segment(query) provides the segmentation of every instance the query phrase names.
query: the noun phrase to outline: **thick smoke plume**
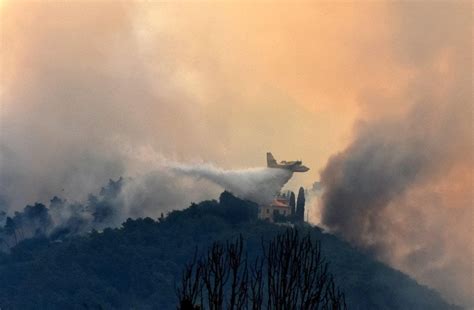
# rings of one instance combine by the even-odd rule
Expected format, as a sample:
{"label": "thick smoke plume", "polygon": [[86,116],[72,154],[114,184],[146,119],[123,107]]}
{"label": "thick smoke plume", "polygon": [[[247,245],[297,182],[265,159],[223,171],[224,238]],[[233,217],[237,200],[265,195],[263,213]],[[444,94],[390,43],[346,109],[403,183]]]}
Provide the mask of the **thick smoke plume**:
{"label": "thick smoke plume", "polygon": [[421,99],[399,114],[373,118],[358,125],[353,142],[343,151],[330,158],[321,175],[324,191],[323,196],[322,223],[331,230],[357,246],[364,248],[380,259],[416,276],[421,281],[438,289],[453,301],[472,305],[472,269],[473,239],[465,236],[472,236],[472,172],[473,162],[469,86],[461,74],[455,88],[447,88],[437,96],[430,94],[431,90],[441,86],[440,80],[430,79],[424,89],[420,86],[418,92]]}
{"label": "thick smoke plume", "polygon": [[[208,113],[221,105],[220,100],[206,109],[208,98],[199,96],[193,83],[194,61],[188,64],[186,56],[176,54],[175,42],[161,32],[159,24],[151,30],[144,18],[145,7],[126,2],[11,3],[1,8],[2,47],[0,57],[2,72],[0,91],[1,98],[0,127],[0,222],[24,209],[26,205],[38,202],[49,208],[51,197],[58,196],[50,215],[55,227],[77,223],[82,225],[77,231],[86,231],[93,227],[100,228],[105,225],[118,225],[128,217],[148,216],[157,217],[169,210],[186,207],[190,202],[215,198],[224,188],[244,198],[255,199],[258,193],[265,197],[278,190],[290,177],[287,172],[260,170],[225,171],[217,168],[189,166],[185,171],[163,166],[170,161],[185,162],[219,157],[211,156],[223,148],[220,140],[227,140],[224,114],[216,112],[214,116]],[[110,179],[117,181],[121,176],[126,177],[116,185],[121,189],[110,192],[111,183],[98,191]],[[147,30],[154,31],[152,36],[147,36]],[[221,84],[214,87],[221,91]],[[213,88],[205,88],[213,94]]]}
{"label": "thick smoke plume", "polygon": [[420,3],[390,5],[393,27],[390,32],[386,57],[390,59],[393,66],[406,72],[403,83],[392,82],[388,87],[370,87],[360,94],[361,120],[355,128],[352,140],[344,150],[331,157],[321,173],[323,188],[321,221],[331,231],[338,234],[355,245],[365,249],[381,260],[413,276],[419,281],[440,291],[446,299],[470,308],[474,306],[472,261],[474,244],[473,233],[472,173],[473,169],[472,102],[472,50],[471,41],[472,17],[469,2],[456,2],[453,6],[445,2],[427,6]]}
{"label": "thick smoke plume", "polygon": [[159,36],[152,37],[160,43],[148,55],[147,42],[142,36],[143,26],[137,5],[127,2],[103,2],[99,1],[58,3],[12,2],[0,10],[2,46],[0,57],[2,71],[0,91],[0,211],[14,212],[35,201],[47,202],[52,196],[60,194],[72,200],[83,201],[89,193],[94,192],[111,178],[116,179],[122,176],[143,175],[151,170],[157,153],[179,161],[187,161],[210,157],[213,150],[207,143],[213,136],[202,116],[202,107],[195,97],[190,95],[190,86],[184,82],[181,70],[187,71],[187,66],[175,54],[167,51],[171,43]]}

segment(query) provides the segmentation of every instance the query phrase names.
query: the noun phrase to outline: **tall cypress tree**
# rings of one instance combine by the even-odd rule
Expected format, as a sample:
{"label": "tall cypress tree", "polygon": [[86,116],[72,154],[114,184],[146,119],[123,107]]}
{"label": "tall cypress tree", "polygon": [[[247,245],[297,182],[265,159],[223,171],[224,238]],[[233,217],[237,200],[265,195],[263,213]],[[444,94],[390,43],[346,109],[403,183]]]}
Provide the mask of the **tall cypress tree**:
{"label": "tall cypress tree", "polygon": [[298,194],[296,205],[296,217],[297,221],[303,222],[304,221],[305,209],[305,197],[304,188],[302,187],[300,187]]}
{"label": "tall cypress tree", "polygon": [[291,211],[291,216],[293,217],[295,216],[296,208],[295,196],[294,192],[291,191],[290,194],[289,204]]}

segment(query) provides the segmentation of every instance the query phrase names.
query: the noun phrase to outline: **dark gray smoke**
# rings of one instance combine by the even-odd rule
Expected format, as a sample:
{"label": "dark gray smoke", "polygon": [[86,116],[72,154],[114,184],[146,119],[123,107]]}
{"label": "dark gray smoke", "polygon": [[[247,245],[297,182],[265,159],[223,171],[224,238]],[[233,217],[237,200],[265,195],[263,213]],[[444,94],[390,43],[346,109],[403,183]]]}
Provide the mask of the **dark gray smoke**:
{"label": "dark gray smoke", "polygon": [[448,300],[470,307],[474,307],[472,266],[474,245],[473,232],[472,173],[473,169],[472,88],[472,11],[468,2],[454,2],[440,2],[434,5],[418,2],[409,3],[393,2],[389,6],[394,12],[394,19],[389,22],[396,26],[390,34],[391,51],[381,56],[389,58],[400,68],[405,69],[404,82],[393,91],[386,85],[365,89],[359,96],[362,120],[355,128],[352,140],[345,149],[331,157],[320,175],[324,190],[322,198],[321,221],[329,230],[340,235],[353,244],[368,251],[381,260],[408,273],[421,282],[439,290]]}
{"label": "dark gray smoke", "polygon": [[347,239],[361,245],[377,245],[377,238],[381,229],[380,214],[392,201],[403,193],[414,183],[419,179],[425,177],[439,154],[439,150],[435,150],[437,144],[431,145],[432,141],[426,140],[427,134],[422,128],[416,129],[419,113],[413,113],[410,120],[408,115],[401,121],[386,119],[362,125],[354,142],[344,151],[330,158],[329,162],[321,175],[321,180],[326,190],[323,195],[324,207],[322,214],[322,222],[334,231],[342,235]]}
{"label": "dark gray smoke", "polygon": [[441,102],[433,98],[425,103],[416,104],[402,115],[381,118],[360,124],[354,140],[344,151],[331,157],[321,174],[324,191],[322,198],[322,224],[352,243],[372,253],[380,259],[414,275],[420,280],[440,290],[451,300],[465,304],[472,303],[471,288],[472,271],[470,262],[472,257],[472,241],[467,237],[472,231],[472,205],[469,198],[469,185],[470,175],[467,171],[472,165],[472,144],[469,131],[468,106],[467,97],[456,96],[457,101]]}

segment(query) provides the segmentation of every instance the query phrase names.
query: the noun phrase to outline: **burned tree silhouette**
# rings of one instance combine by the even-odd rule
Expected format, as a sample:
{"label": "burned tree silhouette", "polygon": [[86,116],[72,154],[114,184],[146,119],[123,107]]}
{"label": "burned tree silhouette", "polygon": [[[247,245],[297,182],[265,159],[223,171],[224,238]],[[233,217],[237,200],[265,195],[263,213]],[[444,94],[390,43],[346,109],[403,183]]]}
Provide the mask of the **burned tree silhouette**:
{"label": "burned tree silhouette", "polygon": [[198,261],[195,256],[193,261],[184,268],[181,285],[176,292],[179,302],[178,309],[184,310],[207,309],[211,310],[224,309],[251,309],[255,310],[266,309],[346,309],[344,294],[336,287],[333,277],[328,270],[328,264],[322,256],[320,242],[313,242],[309,234],[301,238],[297,230],[289,229],[285,233],[278,235],[266,244],[262,241],[263,256],[257,256],[249,265],[247,255],[243,251],[244,247],[242,237],[225,245],[215,242],[206,253]]}
{"label": "burned tree silhouette", "polygon": [[344,296],[340,291],[335,288],[333,277],[328,271],[328,264],[323,257],[321,252],[320,243],[313,243],[309,234],[301,238],[297,230],[288,230],[286,233],[276,236],[269,244],[264,251],[266,264],[267,278],[267,308],[272,309],[338,309],[345,308]]}
{"label": "burned tree silhouette", "polygon": [[201,309],[201,307],[195,305],[197,301],[198,297],[201,297],[201,305],[202,303],[202,293],[201,274],[202,270],[201,266],[196,264],[197,260],[197,250],[196,250],[193,261],[187,264],[184,269],[182,276],[181,285],[177,290],[177,294],[179,297],[179,304],[178,309],[195,310]]}

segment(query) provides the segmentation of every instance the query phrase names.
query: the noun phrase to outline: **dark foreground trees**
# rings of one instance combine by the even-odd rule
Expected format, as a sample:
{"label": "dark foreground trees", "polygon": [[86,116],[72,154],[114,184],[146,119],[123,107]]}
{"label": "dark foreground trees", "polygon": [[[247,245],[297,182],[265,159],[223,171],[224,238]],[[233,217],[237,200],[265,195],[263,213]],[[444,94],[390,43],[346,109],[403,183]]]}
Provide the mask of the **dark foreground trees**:
{"label": "dark foreground trees", "polygon": [[328,264],[322,256],[319,242],[313,242],[309,235],[301,237],[297,230],[290,229],[279,235],[266,244],[262,243],[263,256],[250,258],[244,252],[244,245],[241,237],[235,241],[224,244],[215,242],[206,253],[199,258],[195,255],[194,259],[184,269],[181,283],[177,290],[177,294],[179,302],[178,309],[184,310],[193,309],[256,309],[346,309],[344,294],[335,285],[333,277],[328,270]]}

